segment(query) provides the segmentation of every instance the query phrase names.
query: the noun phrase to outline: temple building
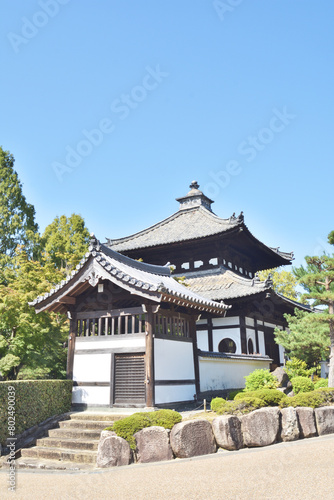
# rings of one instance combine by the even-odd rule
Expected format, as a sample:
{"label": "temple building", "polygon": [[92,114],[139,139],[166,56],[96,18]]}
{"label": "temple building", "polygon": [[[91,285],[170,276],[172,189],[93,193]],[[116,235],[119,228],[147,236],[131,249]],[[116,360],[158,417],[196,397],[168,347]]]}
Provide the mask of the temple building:
{"label": "temple building", "polygon": [[245,224],[243,214],[223,220],[212,212],[212,201],[200,191],[197,183],[193,182],[187,195],[177,200],[181,205],[175,214],[149,228],[130,236],[101,243],[92,235],[89,251],[69,277],[48,293],[31,303],[37,313],[46,310],[67,314],[70,320],[67,376],[74,381],[73,404],[112,406],[155,406],[187,401],[245,386],[244,376],[258,368],[273,368],[284,363],[283,350],[274,341],[274,327],[287,328],[283,313],[293,313],[295,306],[304,307],[275,292],[270,278],[261,283],[256,273],[260,270],[291,264],[294,255],[267,246],[255,238]]}

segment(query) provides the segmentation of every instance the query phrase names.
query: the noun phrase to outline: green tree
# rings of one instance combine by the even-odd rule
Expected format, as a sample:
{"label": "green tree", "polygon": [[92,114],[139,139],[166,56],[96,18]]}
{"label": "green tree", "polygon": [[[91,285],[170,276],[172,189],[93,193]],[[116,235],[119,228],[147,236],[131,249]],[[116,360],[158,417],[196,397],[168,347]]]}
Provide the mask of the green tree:
{"label": "green tree", "polygon": [[57,314],[44,312],[37,315],[32,307],[27,304],[38,296],[48,291],[63,278],[62,272],[56,269],[51,262],[37,262],[29,259],[25,250],[19,247],[12,259],[12,265],[1,269],[0,274],[0,283],[7,283],[0,285],[0,372],[3,378],[7,379],[24,378],[64,378],[66,371],[66,350],[64,346],[67,336],[68,327],[66,317]]}
{"label": "green tree", "polygon": [[295,315],[284,314],[288,324],[289,330],[285,330],[275,329],[275,342],[282,345],[289,356],[297,358],[307,363],[308,367],[315,366],[323,359],[327,358],[329,353],[329,329],[327,324],[318,323],[316,316],[317,312],[313,314],[308,312],[295,309]]}
{"label": "green tree", "polygon": [[69,218],[64,215],[55,218],[53,222],[47,226],[41,239],[41,244],[42,250],[46,259],[50,259],[57,269],[62,270],[67,276],[71,272],[84,256],[88,249],[89,243],[89,232],[82,217],[76,214],[72,214]]}
{"label": "green tree", "polygon": [[17,245],[24,245],[31,256],[36,239],[36,234],[38,234],[38,226],[35,221],[35,210],[33,206],[27,202],[22,191],[22,186],[14,167],[14,157],[8,151],[4,151],[0,146],[0,254],[3,266],[4,261],[13,256]]}
{"label": "green tree", "polygon": [[261,270],[258,274],[261,281],[265,281],[270,274],[273,282],[273,287],[274,291],[283,295],[288,298],[293,300],[297,300],[298,296],[296,289],[297,284],[297,280],[294,275],[290,272],[285,270],[273,269],[262,271]]}
{"label": "green tree", "polygon": [[[300,274],[299,283],[305,288],[306,292],[303,297],[315,306],[321,306],[319,312],[315,313],[309,321],[314,324],[314,333],[325,327],[328,329],[328,335],[330,343],[329,387],[334,387],[334,256],[325,255],[319,256],[305,257],[307,267],[302,270],[300,268],[295,271]],[[334,232],[332,231],[328,236],[328,240],[332,245],[334,241]]]}

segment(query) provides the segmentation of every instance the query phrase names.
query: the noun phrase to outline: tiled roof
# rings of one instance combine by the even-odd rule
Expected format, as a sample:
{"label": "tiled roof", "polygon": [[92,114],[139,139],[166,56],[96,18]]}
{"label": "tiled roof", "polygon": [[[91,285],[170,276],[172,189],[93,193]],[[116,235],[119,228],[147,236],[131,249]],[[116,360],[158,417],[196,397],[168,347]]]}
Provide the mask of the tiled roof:
{"label": "tiled roof", "polygon": [[201,296],[194,291],[176,281],[170,274],[170,269],[167,267],[151,265],[131,259],[112,250],[99,242],[93,237],[87,254],[70,277],[63,281],[48,293],[35,299],[30,305],[34,306],[39,311],[50,308],[51,303],[59,301],[60,296],[71,295],[78,283],[87,281],[95,287],[99,279],[109,279],[124,288],[139,295],[143,295],[157,302],[164,301],[176,302],[182,305],[187,305],[200,310],[205,309],[222,313],[231,307]]}
{"label": "tiled roof", "polygon": [[136,249],[169,244],[183,241],[192,240],[222,233],[237,227],[242,224],[242,218],[232,217],[228,219],[222,219],[207,209],[202,206],[198,206],[180,210],[164,220],[142,231],[127,237],[113,240],[107,238],[107,246],[112,249],[121,252]]}
{"label": "tiled roof", "polygon": [[213,270],[195,272],[186,274],[185,282],[191,290],[207,298],[215,300],[224,300],[247,296],[256,294],[272,288],[272,282],[270,278],[265,281],[261,281],[256,277],[251,279],[240,276],[228,269],[222,266]]}

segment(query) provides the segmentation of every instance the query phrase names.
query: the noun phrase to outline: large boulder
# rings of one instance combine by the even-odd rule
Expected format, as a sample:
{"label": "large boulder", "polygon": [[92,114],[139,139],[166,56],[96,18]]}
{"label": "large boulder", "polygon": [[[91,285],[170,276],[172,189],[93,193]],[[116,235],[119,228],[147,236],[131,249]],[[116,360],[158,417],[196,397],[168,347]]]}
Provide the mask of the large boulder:
{"label": "large boulder", "polygon": [[104,467],[102,468],[117,466],[127,465],[130,463],[132,454],[130,447],[127,441],[122,438],[117,436],[115,432],[109,431],[103,431],[102,430],[98,447],[97,458],[97,467]]}
{"label": "large boulder", "polygon": [[173,452],[179,458],[184,458],[215,453],[217,448],[211,425],[207,420],[201,419],[181,422],[173,426],[170,436],[170,441]]}
{"label": "large boulder", "polygon": [[213,420],[212,425],[212,429],[218,446],[224,449],[231,450],[237,450],[243,447],[243,438],[241,430],[241,423],[238,417],[234,415],[225,415],[217,417]]}
{"label": "large boulder", "polygon": [[296,408],[291,407],[281,409],[282,419],[282,424],[281,437],[283,441],[291,441],[298,440],[300,433],[299,429]]}
{"label": "large boulder", "polygon": [[137,450],[137,461],[140,463],[156,462],[158,461],[169,460],[173,458],[173,454],[169,439],[170,431],[162,427],[156,426],[145,428],[134,434]]}
{"label": "large boulder", "polygon": [[305,407],[297,407],[296,410],[299,425],[300,433],[300,438],[308,438],[313,437],[317,435],[317,429],[316,429],[314,412],[313,408]]}
{"label": "large boulder", "polygon": [[289,377],[285,371],[284,368],[280,367],[277,367],[271,374],[277,379],[279,383],[279,387],[286,387],[289,381]]}
{"label": "large boulder", "polygon": [[334,406],[328,406],[315,409],[315,416],[317,429],[319,435],[322,435],[334,433]]}
{"label": "large boulder", "polygon": [[261,408],[241,417],[241,426],[244,442],[245,447],[259,447],[273,444],[277,440],[280,424],[280,412],[278,408],[274,407],[270,408]]}

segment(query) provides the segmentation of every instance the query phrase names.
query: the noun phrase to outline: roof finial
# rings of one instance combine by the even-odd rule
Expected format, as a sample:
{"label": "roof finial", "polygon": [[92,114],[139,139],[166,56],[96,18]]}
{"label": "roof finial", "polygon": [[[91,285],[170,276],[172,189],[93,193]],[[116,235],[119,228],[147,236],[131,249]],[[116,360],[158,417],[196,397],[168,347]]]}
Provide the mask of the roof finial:
{"label": "roof finial", "polygon": [[198,189],[199,187],[199,185],[197,181],[196,180],[192,181],[192,182],[189,187],[192,189]]}

